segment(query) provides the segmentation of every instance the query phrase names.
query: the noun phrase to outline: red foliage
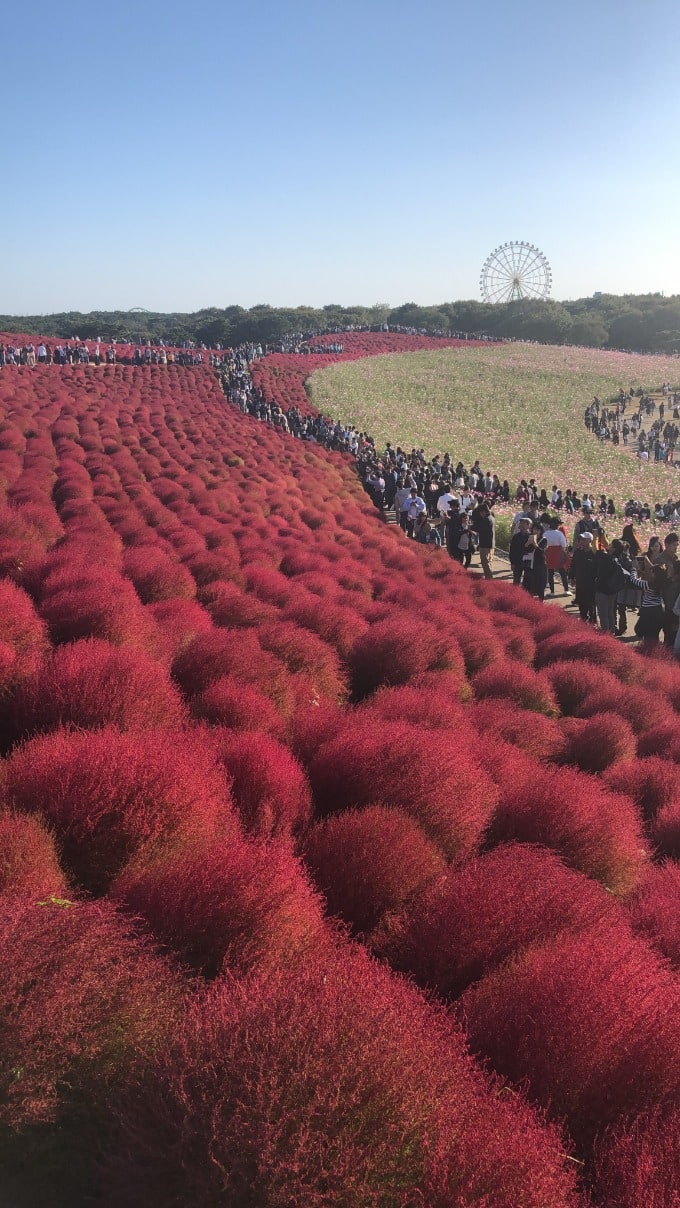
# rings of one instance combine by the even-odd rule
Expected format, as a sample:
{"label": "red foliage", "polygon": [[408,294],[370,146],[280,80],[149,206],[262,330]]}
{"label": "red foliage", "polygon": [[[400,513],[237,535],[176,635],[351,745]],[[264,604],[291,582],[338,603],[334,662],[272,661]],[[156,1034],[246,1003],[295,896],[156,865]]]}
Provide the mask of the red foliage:
{"label": "red foliage", "polygon": [[635,885],[649,857],[639,816],[629,796],[609,791],[594,777],[567,767],[559,768],[519,765],[515,775],[511,766],[505,768],[501,759],[499,779],[501,790],[500,802],[491,826],[489,840],[495,843],[515,840],[542,844],[555,850],[569,865],[602,882],[610,889],[619,893],[627,892]]}
{"label": "red foliage", "polygon": [[553,662],[546,667],[546,673],[552,685],[561,711],[565,716],[577,713],[581,704],[586,697],[599,691],[621,690],[621,683],[615,676],[585,659],[564,659]]}
{"label": "red foliage", "polygon": [[198,635],[180,649],[172,664],[172,676],[187,696],[197,695],[215,681],[227,675],[237,682],[256,685],[277,703],[285,698],[287,674],[279,661],[270,653],[263,650],[254,631],[238,629],[212,629]]}
{"label": "red foliage", "polygon": [[611,673],[625,683],[635,683],[640,677],[640,669],[631,653],[617,643],[616,638],[583,628],[570,628],[566,631],[544,638],[537,643],[536,665],[539,669],[563,660],[584,660]]}
{"label": "red foliage", "polygon": [[581,717],[593,717],[602,712],[618,713],[627,720],[637,735],[664,723],[672,714],[672,708],[668,699],[660,694],[649,690],[638,684],[634,686],[619,683],[613,686],[593,688],[582,700],[577,711]]}
{"label": "red foliage", "polygon": [[674,859],[680,858],[680,801],[676,801],[662,808],[650,828],[650,837],[653,843],[657,845],[661,853]]}
{"label": "red foliage", "polygon": [[440,873],[446,865],[442,853],[426,836],[419,826],[400,810],[374,806],[359,810],[345,811],[314,825],[305,836],[302,852],[315,882],[326,898],[329,912],[339,916],[357,932],[368,931],[377,925],[384,913],[399,907]]}
{"label": "red foliage", "polygon": [[316,692],[332,700],[343,701],[347,695],[346,679],[337,652],[315,634],[290,621],[277,621],[262,627],[258,636],[262,648],[275,654],[288,669],[291,674],[304,673]]}
{"label": "red foliage", "polygon": [[51,894],[62,895],[65,891],[66,881],[60,866],[53,837],[38,818],[17,815],[5,811],[0,813],[0,894],[25,894],[34,897],[45,897]]}
{"label": "red foliage", "polygon": [[429,1206],[518,1205],[527,1208],[576,1208],[575,1175],[564,1159],[559,1137],[545,1128],[517,1096],[500,1096],[500,1088],[474,1066],[453,1023],[360,952],[348,949],[329,960],[317,954],[291,972],[284,970],[219,985],[197,1002],[174,1037],[118,1099],[118,1133],[104,1138],[108,1152],[101,1181],[104,1205],[193,1204],[275,1204],[280,1208],[319,1208],[331,1204],[405,1207],[420,1202]]}
{"label": "red foliage", "polygon": [[7,896],[0,914],[0,959],[4,973],[0,982],[0,1014],[3,1042],[0,1052],[0,1119],[5,1126],[17,1130],[55,1119],[64,1102],[83,1095],[96,1096],[137,1043],[145,1047],[166,1035],[180,997],[166,966],[132,932],[131,928],[108,903],[81,903],[49,898],[41,903],[28,896]]}
{"label": "red foliage", "polygon": [[194,637],[209,632],[212,628],[211,618],[198,604],[192,601],[176,599],[148,606],[148,613],[153,619],[161,635],[164,644],[172,659],[185,648]]}
{"label": "red foliage", "polygon": [[235,730],[259,731],[277,738],[283,738],[284,724],[272,701],[254,686],[235,682],[228,676],[224,676],[209,685],[203,692],[192,698],[191,713],[196,719]]}
{"label": "red foliage", "polygon": [[434,626],[424,623],[407,610],[370,626],[367,632],[356,641],[348,661],[351,676],[352,690],[355,699],[363,699],[382,685],[391,686],[404,684],[420,673],[432,670],[454,670],[460,673],[461,695],[467,688],[460,650],[455,642],[442,635]]}
{"label": "red foliage", "polygon": [[261,601],[255,595],[244,592],[234,582],[214,582],[201,589],[200,598],[215,625],[227,628],[242,628],[266,626],[278,619],[280,614],[276,608]]}
{"label": "red foliage", "polygon": [[626,901],[631,925],[636,932],[648,940],[661,954],[669,959],[676,969],[680,969],[680,867],[675,861],[669,860],[660,865],[651,865],[636,891]]}
{"label": "red foliage", "polygon": [[[532,631],[532,623],[521,615],[517,617],[510,612],[499,611],[493,614],[493,627],[500,638],[509,656],[521,662],[532,665],[536,654],[536,641]],[[513,589],[512,594],[515,598],[517,594]],[[530,597],[526,598],[531,602]]]}
{"label": "red foliage", "polygon": [[404,722],[435,730],[456,730],[459,739],[462,731],[469,731],[470,712],[461,701],[461,683],[457,675],[451,672],[434,672],[415,677],[410,683],[396,687],[382,687],[357,708],[357,716],[370,725],[372,718],[379,718],[383,721]]}
{"label": "red foliage", "polygon": [[13,715],[9,720],[9,731],[15,739],[37,731],[45,731],[68,725],[90,729],[112,724],[122,729],[180,728],[184,720],[184,707],[178,692],[163,669],[142,651],[116,647],[100,639],[87,639],[56,648],[31,676],[23,680],[13,701]]}
{"label": "red foliage", "polygon": [[672,762],[663,759],[658,756],[649,756],[643,759],[632,758],[611,768],[604,778],[614,791],[629,795],[647,819],[652,819],[665,807],[677,804],[680,808],[680,767]]}
{"label": "red foliage", "polygon": [[233,796],[243,825],[248,832],[260,838],[289,835],[303,828],[311,817],[311,796],[306,774],[288,749],[267,734],[250,731],[237,733],[224,730],[218,732],[217,750],[231,780]]}
{"label": "red foliage", "polygon": [[597,1131],[628,1114],[652,1107],[665,1097],[680,1092],[680,1044],[676,1017],[680,1004],[680,982],[643,941],[631,934],[627,926],[606,924],[574,935],[563,931],[541,946],[533,946],[488,975],[464,994],[459,1004],[473,1049],[490,1059],[495,1069],[514,1081],[525,1081],[530,1098],[559,1119],[565,1116],[575,1140],[586,1145]]}
{"label": "red foliage", "polygon": [[555,717],[558,712],[555,696],[547,676],[513,660],[506,659],[494,663],[476,674],[473,681],[474,692],[477,699],[496,698],[512,700],[522,708],[544,714],[549,717]]}
{"label": "red foliage", "polygon": [[595,1203],[610,1208],[665,1208],[677,1208],[680,1183],[680,1108],[673,1105],[655,1109],[632,1120],[627,1120],[606,1132],[595,1145],[593,1190]]}
{"label": "red foliage", "polygon": [[111,896],[144,920],[157,940],[203,976],[212,977],[229,969],[241,974],[255,967],[285,965],[324,943],[322,904],[288,846],[276,842],[264,845],[233,836],[229,841],[202,842],[163,852],[148,861],[142,858],[125,869],[111,887]]}
{"label": "red foliage", "polygon": [[519,707],[510,699],[500,699],[488,698],[474,704],[468,715],[482,742],[496,736],[525,752],[534,759],[559,761],[564,752],[565,740],[562,726],[553,718]]}
{"label": "red foliage", "polygon": [[379,804],[400,808],[420,824],[428,836],[441,846],[449,858],[461,861],[473,852],[481,840],[497,801],[497,789],[465,745],[439,741],[437,733],[403,722],[377,722],[367,728],[358,718],[345,724],[337,734],[320,748],[311,763],[309,771],[316,807],[323,816],[345,808]]}
{"label": "red foliage", "polygon": [[8,579],[0,579],[0,640],[12,649],[17,657],[26,662],[40,657],[46,649],[48,644],[45,624],[36,613],[33,603],[27,593]]}
{"label": "red foliage", "polygon": [[636,737],[632,728],[625,719],[617,713],[601,712],[590,716],[585,720],[573,718],[564,726],[565,746],[561,761],[577,765],[582,771],[596,773],[603,772],[613,764],[634,757],[636,750]]}
{"label": "red foliage", "polygon": [[180,598],[185,599],[193,599],[195,595],[195,583],[188,571],[178,562],[172,560],[160,549],[148,546],[126,550],[123,559],[123,573],[131,580],[142,603],[147,604]]}
{"label": "red foliage", "polygon": [[467,862],[461,869],[451,870],[427,889],[401,917],[389,922],[379,940],[379,949],[394,968],[411,974],[421,986],[434,990],[444,999],[456,999],[472,982],[533,943],[547,940],[563,931],[578,932],[594,924],[618,918],[618,904],[604,889],[581,874],[568,869],[556,855],[544,848],[508,843]]}
{"label": "red foliage", "polygon": [[110,727],[91,732],[73,733],[62,731],[33,739],[16,749],[5,765],[5,792],[8,805],[20,811],[39,814],[54,830],[61,847],[64,866],[80,884],[92,892],[101,892],[122,867],[140,848],[179,838],[235,833],[238,829],[226,781],[211,744],[199,734],[168,732],[122,733]]}
{"label": "red foliage", "polygon": [[315,633],[325,642],[334,647],[343,660],[347,658],[356,643],[368,630],[367,622],[354,608],[330,601],[311,598],[298,599],[294,596],[285,609],[285,616]]}
{"label": "red foliage", "polygon": [[675,721],[666,723],[649,729],[638,738],[637,752],[640,757],[655,755],[680,764],[680,729]]}

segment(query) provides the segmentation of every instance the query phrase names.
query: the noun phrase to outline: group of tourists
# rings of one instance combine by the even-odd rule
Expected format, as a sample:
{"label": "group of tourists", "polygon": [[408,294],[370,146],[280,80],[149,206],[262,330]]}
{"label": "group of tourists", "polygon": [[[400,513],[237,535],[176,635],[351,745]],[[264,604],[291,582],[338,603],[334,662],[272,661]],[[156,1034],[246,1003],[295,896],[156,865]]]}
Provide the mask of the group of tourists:
{"label": "group of tourists", "polygon": [[[639,457],[646,461],[651,460],[673,465],[675,452],[680,434],[680,400],[680,393],[671,391],[668,383],[664,383],[661,400],[658,406],[658,418],[653,421],[648,431],[643,428],[643,420],[652,416],[656,408],[656,401],[640,389],[636,392],[621,390],[617,399],[608,406],[604,406],[597,396],[585,410],[584,421],[586,429],[602,442],[611,441],[613,445],[634,446]],[[626,410],[635,399],[635,408],[628,417]],[[667,418],[667,413],[672,406],[672,418]]]}

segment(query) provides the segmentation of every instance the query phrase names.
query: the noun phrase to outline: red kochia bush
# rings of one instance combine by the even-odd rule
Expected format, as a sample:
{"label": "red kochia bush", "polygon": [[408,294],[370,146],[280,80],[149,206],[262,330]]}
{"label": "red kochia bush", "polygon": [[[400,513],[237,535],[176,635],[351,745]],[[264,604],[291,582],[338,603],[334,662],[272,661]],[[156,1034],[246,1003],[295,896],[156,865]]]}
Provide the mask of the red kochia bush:
{"label": "red kochia bush", "polygon": [[346,677],[336,650],[316,635],[290,621],[278,621],[262,627],[258,635],[261,646],[276,655],[292,674],[304,673],[319,694],[334,700],[343,701],[347,695]]}
{"label": "red kochia bush", "polygon": [[434,673],[425,673],[425,677],[417,676],[410,683],[396,687],[383,687],[361,704],[357,710],[357,717],[364,719],[369,726],[373,717],[386,721],[404,721],[434,730],[455,730],[458,739],[469,727],[470,710],[461,702],[460,682],[455,673],[448,672]]}
{"label": "red kochia bush", "polygon": [[362,699],[382,685],[393,686],[406,683],[419,673],[431,670],[454,670],[460,673],[461,691],[466,687],[463,661],[456,641],[445,638],[432,626],[422,622],[407,612],[373,624],[356,642],[348,660],[354,699]]}
{"label": "red kochia bush", "polygon": [[680,1042],[676,1019],[680,1004],[680,981],[640,938],[634,937],[624,924],[604,924],[578,934],[560,933],[541,946],[531,947],[484,978],[466,992],[459,1002],[473,1049],[489,1058],[496,1070],[516,1082],[526,1079],[529,1098],[548,1109],[555,1118],[566,1117],[573,1138],[585,1145],[596,1131],[625,1115],[651,1107],[680,1090]]}
{"label": "red kochia bush", "polygon": [[589,717],[607,711],[620,714],[629,722],[634,731],[638,734],[663,724],[673,714],[668,698],[657,692],[652,692],[639,685],[618,684],[614,687],[606,688],[602,685],[591,690],[583,699],[578,708],[578,716]]}
{"label": "red kochia bush", "polygon": [[37,614],[31,599],[25,591],[9,580],[3,578],[0,582],[0,640],[11,648],[17,657],[23,660],[34,660],[41,656],[48,646],[46,626]]}
{"label": "red kochia bush", "polygon": [[511,700],[491,697],[477,702],[469,709],[468,716],[480,737],[487,745],[490,738],[497,736],[538,760],[558,760],[564,751],[565,741],[562,724],[543,714],[520,708]]}
{"label": "red kochia bush", "polygon": [[159,548],[146,546],[126,550],[123,557],[123,573],[131,580],[142,603],[147,604],[178,598],[191,599],[195,598],[195,583],[188,571],[178,562],[174,561]]}
{"label": "red kochia bush", "polygon": [[523,708],[552,717],[557,716],[558,710],[555,696],[548,677],[514,660],[505,659],[493,663],[476,674],[473,681],[474,692],[477,699],[493,698],[510,699]]}
{"label": "red kochia bush", "polygon": [[673,1105],[655,1109],[632,1120],[628,1120],[605,1132],[595,1145],[593,1190],[595,1203],[610,1208],[665,1208],[677,1208],[680,1184],[680,1108]]}
{"label": "red kochia bush", "polygon": [[284,724],[272,701],[254,686],[235,682],[228,676],[224,676],[209,685],[203,692],[194,697],[191,702],[191,712],[194,717],[214,725],[221,725],[234,730],[261,731],[279,739],[283,736]]}
{"label": "red kochia bush", "polygon": [[539,669],[562,660],[584,660],[610,672],[623,682],[631,684],[640,679],[641,671],[632,654],[620,646],[613,637],[590,630],[586,632],[570,630],[563,633],[557,633],[538,642],[535,664]]}
{"label": "red kochia bush", "polygon": [[35,897],[43,897],[53,894],[61,895],[65,890],[65,878],[60,866],[53,837],[38,818],[17,815],[4,811],[0,815],[0,893],[29,894]]}
{"label": "red kochia bush", "polygon": [[184,720],[185,710],[179,693],[163,669],[142,651],[116,647],[100,639],[86,639],[55,649],[32,675],[22,682],[14,699],[10,730],[16,738],[38,730],[52,730],[64,724],[89,729],[111,724],[123,729],[179,728]]}
{"label": "red kochia bush", "polygon": [[38,814],[53,827],[61,847],[64,864],[82,886],[95,893],[103,891],[122,866],[139,848],[164,841],[238,830],[226,779],[211,744],[200,734],[154,731],[127,734],[110,727],[82,733],[61,731],[31,740],[16,749],[6,764],[5,789],[8,805],[22,812]]}
{"label": "red kochia bush", "polygon": [[616,792],[628,794],[647,819],[653,819],[664,807],[680,806],[680,767],[674,763],[657,756],[650,756],[643,759],[632,758],[613,767],[607,771],[605,778],[608,785]]}
{"label": "red kochia bush", "polygon": [[444,870],[445,862],[442,853],[426,836],[419,826],[400,810],[374,806],[361,810],[346,811],[315,824],[304,838],[303,855],[316,883],[326,897],[329,913],[339,915],[357,931],[370,931],[387,911],[396,909]]}
{"label": "red kochia bush", "polygon": [[557,660],[546,667],[546,673],[553,687],[561,713],[571,715],[577,713],[582,702],[591,692],[614,690],[622,691],[621,682],[613,675],[593,662],[577,658]]}
{"label": "red kochia bush", "polygon": [[254,684],[277,702],[285,696],[287,674],[281,663],[271,654],[263,650],[253,630],[231,629],[212,629],[195,637],[177,653],[172,665],[172,676],[187,696],[198,694],[219,678],[228,675],[235,681]]}
{"label": "red kochia bush", "polygon": [[646,757],[652,755],[660,756],[666,760],[671,760],[677,764],[680,763],[680,726],[671,722],[649,729],[638,738],[637,752],[640,757]]}
{"label": "red kochia bush", "polygon": [[267,734],[251,731],[238,732],[223,730],[215,731],[217,752],[229,776],[234,800],[244,827],[250,833],[260,838],[290,834],[304,827],[311,815],[311,796],[306,774],[289,750]]}
{"label": "red kochia bush", "polygon": [[216,626],[228,628],[256,628],[267,625],[279,618],[279,612],[276,608],[261,601],[255,595],[244,592],[234,582],[214,582],[201,589],[200,598]]}
{"label": "red kochia bush", "polygon": [[421,825],[428,836],[441,847],[450,859],[461,860],[473,852],[480,842],[498,799],[497,788],[471,754],[467,745],[437,741],[438,735],[405,722],[377,722],[367,727],[359,717],[347,721],[340,732],[320,748],[310,764],[309,773],[316,806],[322,816],[345,808],[379,804],[400,808]]}
{"label": "red kochia bush", "polygon": [[608,790],[594,777],[570,768],[526,767],[521,763],[515,776],[510,767],[504,777],[502,759],[499,770],[501,790],[500,802],[491,826],[490,842],[505,842],[513,840],[542,844],[558,852],[569,865],[600,881],[613,891],[623,893],[634,887],[648,859],[648,850],[643,836],[641,820],[630,798]]}
{"label": "red kochia bush", "polygon": [[618,918],[618,904],[604,889],[581,874],[568,869],[556,855],[544,848],[509,843],[474,859],[437,880],[400,917],[389,924],[379,938],[379,949],[396,969],[412,974],[420,986],[435,990],[444,999],[456,999],[470,984],[511,956],[538,941],[548,940],[560,931],[578,932],[593,924]]}
{"label": "red kochia bush", "polygon": [[119,1098],[117,1131],[107,1134],[102,1176],[103,1205],[141,1208],[151,1203],[204,1206],[222,1203],[317,1208],[331,1204],[393,1206],[426,1203],[430,1208],[519,1205],[523,1208],[576,1208],[575,1176],[565,1160],[559,1136],[541,1123],[518,1096],[500,1095],[500,1087],[471,1063],[459,1032],[445,1014],[429,1006],[415,990],[369,960],[360,950],[347,949],[330,959],[313,952],[302,966],[218,985],[196,1002],[172,1040]]}
{"label": "red kochia bush", "polygon": [[636,750],[636,737],[632,728],[625,719],[616,713],[601,712],[593,715],[586,720],[570,718],[564,728],[565,742],[563,761],[577,765],[583,771],[596,773],[602,772],[613,764],[634,757]]}
{"label": "red kochia bush", "polygon": [[124,1055],[136,1045],[149,1046],[164,1036],[175,1015],[180,996],[165,964],[152,954],[148,946],[134,937],[130,926],[109,903],[78,903],[60,899],[37,902],[33,897],[7,895],[0,913],[0,957],[4,974],[0,980],[0,1018],[3,1040],[0,1052],[0,1122],[14,1130],[55,1119],[62,1101],[99,1092],[102,1083],[114,1074]]}
{"label": "red kochia bush", "polygon": [[676,969],[680,969],[680,867],[675,861],[671,860],[659,865],[650,866],[636,891],[627,901],[628,915],[633,929],[670,960]]}
{"label": "red kochia bush", "polygon": [[323,941],[324,928],[321,902],[288,846],[280,843],[260,844],[236,836],[227,841],[193,843],[145,861],[143,857],[123,871],[111,887],[111,895],[133,913],[143,918],[156,939],[197,971],[210,978],[227,969],[242,973],[257,966],[289,963]]}

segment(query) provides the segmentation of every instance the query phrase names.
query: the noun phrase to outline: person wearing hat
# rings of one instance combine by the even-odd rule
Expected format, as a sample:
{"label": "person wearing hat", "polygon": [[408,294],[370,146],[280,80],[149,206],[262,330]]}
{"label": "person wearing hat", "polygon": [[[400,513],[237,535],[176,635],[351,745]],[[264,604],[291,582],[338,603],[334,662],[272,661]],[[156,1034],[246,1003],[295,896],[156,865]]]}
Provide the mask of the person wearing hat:
{"label": "person wearing hat", "polygon": [[603,532],[597,517],[592,514],[592,505],[584,502],[582,518],[575,524],[573,543],[575,547],[578,540],[585,533],[590,533],[592,538],[603,537]]}
{"label": "person wearing hat", "polygon": [[572,556],[569,577],[575,588],[575,602],[579,610],[580,619],[594,625],[596,621],[595,587],[596,573],[594,538],[593,532],[583,531],[580,535]]}

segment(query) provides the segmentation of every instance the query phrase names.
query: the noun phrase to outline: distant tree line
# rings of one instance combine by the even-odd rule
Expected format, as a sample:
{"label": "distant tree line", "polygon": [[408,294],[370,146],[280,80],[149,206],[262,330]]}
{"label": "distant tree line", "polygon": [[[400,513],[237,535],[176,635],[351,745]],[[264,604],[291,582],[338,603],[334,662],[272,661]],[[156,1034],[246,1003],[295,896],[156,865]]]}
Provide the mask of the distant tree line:
{"label": "distant tree line", "polygon": [[275,308],[262,303],[247,310],[239,306],[203,309],[193,313],[167,313],[140,311],[71,312],[32,316],[0,316],[0,330],[66,338],[123,340],[181,345],[184,341],[225,346],[251,341],[270,344],[294,333],[310,333],[350,327],[379,327],[386,324],[444,333],[465,332],[559,344],[563,343],[646,352],[680,353],[680,296],[602,294],[569,302],[520,300],[505,304],[490,305],[469,300],[424,307],[409,302],[393,309],[387,304],[345,307],[333,304],[322,307]]}

